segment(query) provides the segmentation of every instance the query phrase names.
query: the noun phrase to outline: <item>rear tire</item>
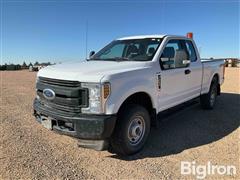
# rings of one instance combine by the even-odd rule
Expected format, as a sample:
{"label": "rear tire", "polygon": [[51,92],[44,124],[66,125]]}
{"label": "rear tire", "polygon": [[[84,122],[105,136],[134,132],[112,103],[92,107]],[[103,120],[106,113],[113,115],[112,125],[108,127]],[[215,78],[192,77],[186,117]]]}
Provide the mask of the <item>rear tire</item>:
{"label": "rear tire", "polygon": [[218,90],[218,82],[217,77],[214,77],[211,83],[211,85],[208,93],[200,96],[200,100],[202,108],[205,109],[213,109],[216,102],[217,95],[218,91],[217,88]]}
{"label": "rear tire", "polygon": [[110,140],[111,150],[111,152],[114,152],[120,155],[130,155],[136,153],[142,149],[146,141],[150,131],[150,117],[148,111],[143,107],[138,105],[132,104],[133,105],[128,105],[123,109],[120,112],[118,116],[117,122],[112,136]]}

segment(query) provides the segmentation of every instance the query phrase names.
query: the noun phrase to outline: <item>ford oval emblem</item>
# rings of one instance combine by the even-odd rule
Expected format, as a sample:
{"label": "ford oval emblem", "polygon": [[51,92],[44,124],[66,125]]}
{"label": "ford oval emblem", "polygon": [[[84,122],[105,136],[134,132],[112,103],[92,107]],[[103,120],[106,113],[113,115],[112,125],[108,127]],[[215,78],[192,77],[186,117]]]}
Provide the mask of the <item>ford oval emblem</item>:
{"label": "ford oval emblem", "polygon": [[55,92],[53,90],[49,89],[44,89],[43,91],[43,95],[46,99],[51,100],[53,100],[55,97]]}

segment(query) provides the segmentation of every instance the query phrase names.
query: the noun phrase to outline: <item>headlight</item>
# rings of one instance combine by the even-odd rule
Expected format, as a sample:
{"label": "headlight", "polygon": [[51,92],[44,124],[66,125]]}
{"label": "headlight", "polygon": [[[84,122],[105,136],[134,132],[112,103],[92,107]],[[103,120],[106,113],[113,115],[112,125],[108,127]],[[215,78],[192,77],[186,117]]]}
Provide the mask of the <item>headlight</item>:
{"label": "headlight", "polygon": [[[37,76],[35,80],[36,80],[35,85],[36,83],[35,87],[39,81],[39,77]],[[37,95],[36,94],[36,98],[39,100],[41,98]],[[37,94],[38,89],[36,88],[35,90]]]}
{"label": "headlight", "polygon": [[40,82],[39,81],[39,76],[37,76],[36,79],[36,83]]}
{"label": "headlight", "polygon": [[110,84],[108,83],[101,84],[97,83],[82,83],[82,87],[85,88],[87,88],[89,91],[89,107],[87,108],[82,108],[82,112],[84,113],[88,113],[99,114],[104,112],[105,104],[106,101],[110,94]]}

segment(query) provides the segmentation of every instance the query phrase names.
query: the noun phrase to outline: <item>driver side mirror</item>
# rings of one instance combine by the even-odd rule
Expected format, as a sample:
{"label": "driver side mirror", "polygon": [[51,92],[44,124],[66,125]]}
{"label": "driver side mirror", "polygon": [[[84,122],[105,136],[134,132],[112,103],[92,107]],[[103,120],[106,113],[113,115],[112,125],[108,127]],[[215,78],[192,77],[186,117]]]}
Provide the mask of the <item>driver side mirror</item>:
{"label": "driver side mirror", "polygon": [[189,60],[183,60],[182,63],[184,65],[186,65],[186,67],[190,65],[191,61]]}
{"label": "driver side mirror", "polygon": [[95,53],[95,51],[91,51],[89,54],[89,58],[91,58],[91,55],[92,57]]}

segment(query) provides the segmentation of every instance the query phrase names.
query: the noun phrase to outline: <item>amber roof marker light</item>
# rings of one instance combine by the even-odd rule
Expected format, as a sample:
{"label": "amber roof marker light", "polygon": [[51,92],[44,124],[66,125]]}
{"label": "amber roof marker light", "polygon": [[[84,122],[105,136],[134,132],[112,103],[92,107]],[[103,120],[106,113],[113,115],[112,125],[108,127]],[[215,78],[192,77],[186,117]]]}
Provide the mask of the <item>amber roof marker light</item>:
{"label": "amber roof marker light", "polygon": [[186,36],[188,37],[186,38],[190,38],[193,39],[193,33],[192,32],[188,32]]}

